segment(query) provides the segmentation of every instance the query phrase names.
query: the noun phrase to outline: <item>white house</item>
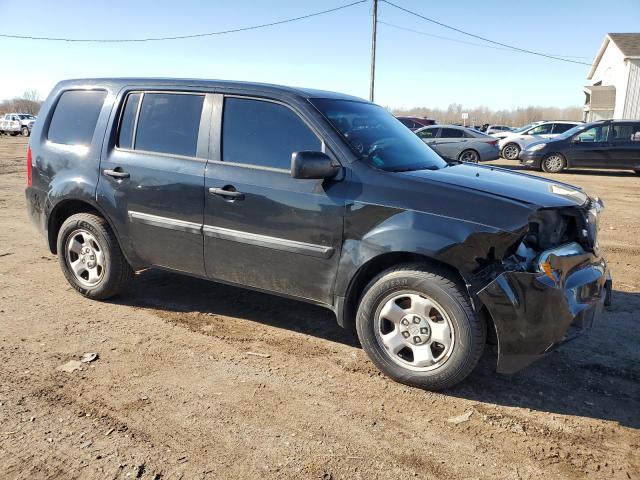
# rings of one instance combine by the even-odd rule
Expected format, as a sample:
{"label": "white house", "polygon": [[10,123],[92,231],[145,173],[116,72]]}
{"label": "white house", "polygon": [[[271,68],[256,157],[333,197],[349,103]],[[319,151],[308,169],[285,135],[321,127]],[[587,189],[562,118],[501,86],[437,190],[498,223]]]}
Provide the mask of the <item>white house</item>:
{"label": "white house", "polygon": [[619,119],[640,119],[640,33],[609,33],[605,38],[598,52],[587,77],[591,84],[583,88],[586,95],[583,117],[584,121],[591,121],[614,118]]}

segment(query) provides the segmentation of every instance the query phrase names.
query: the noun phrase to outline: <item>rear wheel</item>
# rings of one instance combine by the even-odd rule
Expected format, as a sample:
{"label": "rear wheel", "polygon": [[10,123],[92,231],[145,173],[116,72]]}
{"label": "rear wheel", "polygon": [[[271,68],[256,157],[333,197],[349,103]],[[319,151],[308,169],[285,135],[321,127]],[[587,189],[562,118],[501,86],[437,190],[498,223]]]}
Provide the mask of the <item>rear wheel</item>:
{"label": "rear wheel", "polygon": [[21,132],[22,136],[27,137],[31,134],[30,133],[29,128],[25,126],[26,127],[22,127]]}
{"label": "rear wheel", "polygon": [[502,150],[501,154],[502,154],[503,158],[510,160],[517,160],[521,149],[519,145],[515,143],[508,143]]}
{"label": "rear wheel", "polygon": [[480,158],[478,153],[474,150],[468,149],[470,150],[465,150],[459,155],[458,159],[463,162],[476,163],[478,163]]}
{"label": "rear wheel", "polygon": [[544,172],[551,173],[559,173],[564,169],[566,165],[564,157],[562,155],[554,153],[546,156],[541,163],[541,167]]}
{"label": "rear wheel", "polygon": [[93,299],[106,299],[115,295],[121,290],[132,275],[131,269],[123,255],[113,232],[107,222],[102,218],[96,215],[88,213],[80,213],[71,216],[63,223],[58,234],[57,247],[60,265],[67,280],[80,294]]}
{"label": "rear wheel", "polygon": [[461,382],[475,367],[482,353],[486,337],[485,322],[474,313],[464,288],[445,276],[428,270],[424,267],[416,264],[407,264],[384,272],[372,280],[362,297],[358,310],[356,325],[359,338],[364,349],[375,365],[384,373],[398,382],[432,390],[447,388]]}

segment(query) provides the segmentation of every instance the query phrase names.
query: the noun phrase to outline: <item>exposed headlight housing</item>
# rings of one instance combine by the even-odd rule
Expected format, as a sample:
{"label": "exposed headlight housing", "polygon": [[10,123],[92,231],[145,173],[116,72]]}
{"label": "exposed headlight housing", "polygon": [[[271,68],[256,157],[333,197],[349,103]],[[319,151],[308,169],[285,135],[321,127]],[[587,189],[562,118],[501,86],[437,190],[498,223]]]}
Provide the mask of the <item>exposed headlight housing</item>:
{"label": "exposed headlight housing", "polygon": [[544,143],[540,143],[542,144],[536,144],[526,149],[529,151],[532,152],[538,151],[544,148],[548,144]]}

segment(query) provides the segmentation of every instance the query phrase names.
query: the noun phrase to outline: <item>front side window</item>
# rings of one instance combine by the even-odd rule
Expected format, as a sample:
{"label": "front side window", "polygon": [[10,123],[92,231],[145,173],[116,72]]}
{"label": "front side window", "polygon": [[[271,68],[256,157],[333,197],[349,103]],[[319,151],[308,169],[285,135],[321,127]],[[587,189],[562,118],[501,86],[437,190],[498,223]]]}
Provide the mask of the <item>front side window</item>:
{"label": "front side window", "polygon": [[609,129],[610,125],[601,125],[592,127],[585,130],[574,137],[578,142],[586,142],[590,143],[597,142],[606,142],[608,137]]}
{"label": "front side window", "polygon": [[369,103],[357,101],[318,98],[309,100],[339,133],[343,136],[347,143],[358,157],[376,168],[387,171],[403,171],[429,169],[433,170],[446,167],[447,163],[418,137],[382,107]]}
{"label": "front side window", "polygon": [[224,101],[222,133],[222,161],[265,167],[290,170],[292,153],[300,151],[322,151],[322,145],[319,139],[300,117],[288,107],[274,102],[244,98],[227,97]]}
{"label": "front side window", "polygon": [[49,128],[47,137],[50,142],[71,145],[90,145],[101,109],[107,94],[105,90],[70,90],[64,92],[60,97],[56,105]]}
{"label": "front side window", "polygon": [[575,126],[576,125],[564,123],[557,123],[555,124],[554,124],[552,133],[556,134],[560,134],[565,132],[569,130]]}
{"label": "front side window", "polygon": [[419,138],[424,138],[428,139],[436,137],[439,129],[437,128],[426,128],[416,132]]}
{"label": "front side window", "polygon": [[553,124],[542,124],[528,131],[529,136],[530,135],[535,135],[550,134],[552,129]]}
{"label": "front side window", "polygon": [[[133,148],[139,150],[185,156],[196,156],[199,127],[205,95],[168,93],[151,93],[145,92],[142,97]],[[126,142],[126,137],[122,140]]]}

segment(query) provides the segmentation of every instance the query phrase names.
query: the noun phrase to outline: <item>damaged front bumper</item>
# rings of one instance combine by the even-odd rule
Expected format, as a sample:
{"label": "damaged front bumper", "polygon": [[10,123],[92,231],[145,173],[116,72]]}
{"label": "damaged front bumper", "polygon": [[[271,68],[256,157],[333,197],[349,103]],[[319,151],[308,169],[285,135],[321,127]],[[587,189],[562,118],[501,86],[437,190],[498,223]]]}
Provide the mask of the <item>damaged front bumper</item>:
{"label": "damaged front bumper", "polygon": [[588,329],[599,317],[606,299],[610,299],[611,279],[605,260],[597,254],[585,252],[578,244],[570,244],[546,252],[539,262],[545,266],[536,272],[522,271],[503,271],[476,294],[486,307],[494,320],[498,342],[498,360],[497,371],[501,373],[513,373],[527,366],[543,354],[564,341],[571,339]]}

